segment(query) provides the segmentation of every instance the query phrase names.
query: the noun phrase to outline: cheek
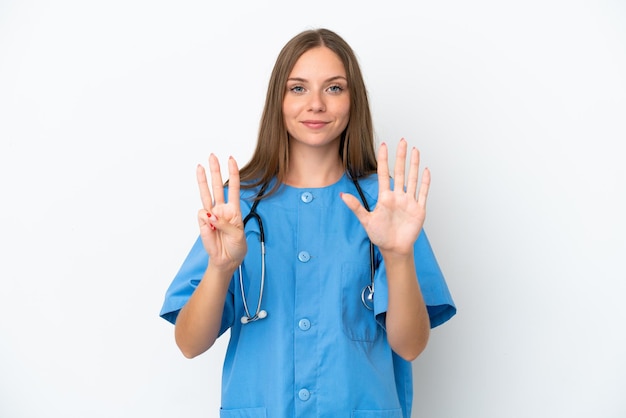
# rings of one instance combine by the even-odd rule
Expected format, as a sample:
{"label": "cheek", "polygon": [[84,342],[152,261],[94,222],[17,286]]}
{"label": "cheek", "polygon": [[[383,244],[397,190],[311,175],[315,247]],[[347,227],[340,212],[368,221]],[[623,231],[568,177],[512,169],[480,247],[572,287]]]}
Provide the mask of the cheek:
{"label": "cheek", "polygon": [[350,96],[348,95],[342,95],[335,103],[335,110],[338,114],[342,114],[346,117],[349,115],[350,111]]}
{"label": "cheek", "polygon": [[293,135],[293,129],[295,124],[294,121],[297,114],[297,110],[294,105],[294,104],[284,100],[282,107],[283,117],[283,123],[285,128],[290,135]]}
{"label": "cheek", "polygon": [[282,108],[283,114],[286,118],[295,116],[298,112],[298,106],[297,102],[293,100],[292,100],[287,99],[283,100]]}
{"label": "cheek", "polygon": [[337,113],[346,125],[347,125],[350,115],[350,107],[349,100],[348,102],[344,104],[337,109],[338,111]]}

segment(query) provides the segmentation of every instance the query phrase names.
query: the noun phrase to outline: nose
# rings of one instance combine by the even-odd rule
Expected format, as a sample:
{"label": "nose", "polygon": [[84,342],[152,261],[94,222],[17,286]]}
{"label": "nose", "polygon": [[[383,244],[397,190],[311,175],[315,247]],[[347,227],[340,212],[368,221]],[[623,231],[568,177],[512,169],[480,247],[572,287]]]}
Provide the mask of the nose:
{"label": "nose", "polygon": [[311,93],[309,106],[311,111],[316,112],[324,112],[326,108],[325,103],[323,99],[322,92],[313,92]]}

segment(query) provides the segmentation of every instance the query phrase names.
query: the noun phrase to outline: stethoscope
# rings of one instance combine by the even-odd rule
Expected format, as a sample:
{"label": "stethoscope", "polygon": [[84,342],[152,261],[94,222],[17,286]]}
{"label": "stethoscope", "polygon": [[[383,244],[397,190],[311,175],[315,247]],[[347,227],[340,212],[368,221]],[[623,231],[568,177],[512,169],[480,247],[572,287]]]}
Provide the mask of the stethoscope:
{"label": "stethoscope", "polygon": [[[262,220],[256,209],[269,183],[265,183],[260,190],[247,216],[243,219],[244,228],[249,220],[255,219],[259,228],[259,237],[261,249],[261,275],[259,296],[256,309],[252,315],[249,309],[244,288],[243,274],[241,264],[239,267],[239,279],[242,299],[245,315],[241,317],[241,323],[244,325],[267,317],[267,311],[261,308],[263,296],[265,280],[265,240],[263,224]],[[373,310],[374,288],[375,262],[374,244],[370,240],[370,283],[363,288],[361,292],[361,300],[364,306],[369,310]],[[352,178],[361,200],[366,210],[370,212],[370,208],[362,190],[356,178]]]}

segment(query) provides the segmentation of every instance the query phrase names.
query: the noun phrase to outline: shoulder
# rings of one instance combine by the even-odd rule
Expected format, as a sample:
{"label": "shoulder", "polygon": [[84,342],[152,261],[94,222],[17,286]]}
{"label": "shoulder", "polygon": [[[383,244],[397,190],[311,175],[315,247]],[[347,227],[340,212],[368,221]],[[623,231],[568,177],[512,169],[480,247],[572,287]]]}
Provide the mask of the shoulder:
{"label": "shoulder", "polygon": [[360,178],[359,177],[358,182],[361,187],[363,191],[366,195],[376,197],[378,192],[378,174],[374,173]]}
{"label": "shoulder", "polygon": [[[253,181],[248,181],[241,184],[239,194],[241,206],[251,207],[255,200],[259,194],[265,194],[268,190],[272,188],[274,183],[275,183],[275,179],[272,179],[266,186],[263,184],[255,184],[259,182]],[[228,194],[228,186],[225,186],[225,198]]]}
{"label": "shoulder", "polygon": [[[252,181],[248,181],[250,182],[245,182],[241,183],[240,188],[239,194],[241,199],[246,199],[255,198],[259,194],[260,190],[264,185],[255,185],[256,182]],[[227,197],[227,192],[229,191],[230,185],[225,183],[224,187],[225,197]]]}

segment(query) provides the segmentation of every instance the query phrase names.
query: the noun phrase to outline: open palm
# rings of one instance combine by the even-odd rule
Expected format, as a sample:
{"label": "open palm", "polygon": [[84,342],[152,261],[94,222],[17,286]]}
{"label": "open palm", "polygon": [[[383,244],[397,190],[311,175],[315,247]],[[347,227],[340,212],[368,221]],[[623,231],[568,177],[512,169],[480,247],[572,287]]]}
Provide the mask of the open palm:
{"label": "open palm", "polygon": [[407,142],[403,138],[399,144],[395,162],[393,186],[389,175],[388,152],[386,144],[381,145],[377,156],[379,188],[378,200],[375,209],[369,213],[353,195],[347,194],[342,194],[342,198],[346,204],[355,214],[363,226],[371,241],[383,252],[388,252],[403,255],[412,253],[414,244],[422,229],[426,214],[426,203],[430,181],[430,173],[428,169],[424,170],[418,191],[419,161],[419,152],[415,147],[411,151],[406,188],[404,187],[405,179],[405,168],[407,153]]}

